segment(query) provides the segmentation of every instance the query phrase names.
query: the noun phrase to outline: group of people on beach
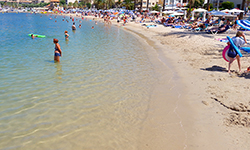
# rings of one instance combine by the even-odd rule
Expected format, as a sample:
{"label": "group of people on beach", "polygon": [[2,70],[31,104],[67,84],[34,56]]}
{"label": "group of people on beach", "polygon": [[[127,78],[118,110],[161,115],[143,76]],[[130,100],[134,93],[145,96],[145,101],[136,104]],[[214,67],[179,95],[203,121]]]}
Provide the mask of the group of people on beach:
{"label": "group of people on beach", "polygon": [[[205,28],[207,24],[208,25],[212,25],[213,27],[214,28],[210,28],[210,32],[221,31],[229,28],[229,26],[235,28],[236,24],[236,20],[238,19],[238,15],[236,19],[232,22],[235,23],[235,24],[232,25],[230,20],[223,18],[219,18],[218,20],[214,20],[211,15],[206,21],[202,23],[197,22],[201,22],[201,18],[197,18],[197,19],[193,21],[194,22],[187,27],[189,27],[193,29],[198,28],[196,27]],[[229,61],[228,68],[228,73],[231,73],[231,66],[234,60],[237,60],[239,69],[239,72],[241,72],[241,68],[240,57],[239,55],[231,45],[228,52]],[[166,18],[164,16],[158,23],[165,25],[168,24],[173,24],[171,25],[178,23],[183,25],[189,20],[183,20],[183,18],[182,17],[176,18],[170,16]],[[237,31],[236,36],[232,38],[233,43],[239,48],[247,42],[245,35],[242,31]],[[60,62],[60,58],[62,54],[61,48],[58,42],[58,39],[53,39],[53,43],[55,44],[55,53],[54,58],[55,62]],[[111,21],[112,17],[105,13],[100,15],[100,12],[99,14],[95,14],[95,17],[103,18],[105,24],[111,24]],[[124,25],[127,21],[127,17],[125,14],[121,19],[119,15],[116,17],[118,23],[122,20],[124,21]],[[72,29],[74,32],[76,29],[75,20],[74,18],[70,16],[70,18],[73,22]],[[64,31],[65,36],[65,40],[69,40],[69,36],[68,31]],[[145,21],[144,18],[150,17],[146,15],[138,14],[141,15],[142,20],[140,21]],[[156,18],[157,20],[159,16],[154,15],[155,20]],[[219,24],[221,25],[214,27],[213,25],[215,24]],[[247,69],[247,73],[248,72],[250,71],[250,66],[248,71]],[[32,35],[31,37],[33,38],[36,36]],[[81,24],[80,23],[79,28],[81,28]],[[84,19],[83,15],[81,19]],[[94,26],[92,26],[93,30]]]}

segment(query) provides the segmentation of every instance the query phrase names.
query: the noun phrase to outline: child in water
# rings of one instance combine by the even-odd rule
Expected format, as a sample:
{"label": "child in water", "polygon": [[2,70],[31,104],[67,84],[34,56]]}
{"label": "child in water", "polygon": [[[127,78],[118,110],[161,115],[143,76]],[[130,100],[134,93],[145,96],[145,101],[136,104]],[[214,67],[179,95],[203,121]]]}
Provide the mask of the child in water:
{"label": "child in water", "polygon": [[65,39],[68,40],[69,35],[67,30],[65,30]]}

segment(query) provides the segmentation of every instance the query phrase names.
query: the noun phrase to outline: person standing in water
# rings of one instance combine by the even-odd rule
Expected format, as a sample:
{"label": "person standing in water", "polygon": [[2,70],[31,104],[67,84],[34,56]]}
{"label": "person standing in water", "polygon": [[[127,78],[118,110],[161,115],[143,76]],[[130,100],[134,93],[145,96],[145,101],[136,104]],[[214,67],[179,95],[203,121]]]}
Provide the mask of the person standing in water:
{"label": "person standing in water", "polygon": [[59,42],[58,39],[53,39],[53,43],[55,44],[54,59],[55,62],[60,62],[60,57],[62,56],[62,52],[60,46],[58,42]]}
{"label": "person standing in water", "polygon": [[76,30],[75,21],[72,26],[72,30]]}
{"label": "person standing in water", "polygon": [[65,30],[65,39],[68,40],[69,35],[67,30]]}

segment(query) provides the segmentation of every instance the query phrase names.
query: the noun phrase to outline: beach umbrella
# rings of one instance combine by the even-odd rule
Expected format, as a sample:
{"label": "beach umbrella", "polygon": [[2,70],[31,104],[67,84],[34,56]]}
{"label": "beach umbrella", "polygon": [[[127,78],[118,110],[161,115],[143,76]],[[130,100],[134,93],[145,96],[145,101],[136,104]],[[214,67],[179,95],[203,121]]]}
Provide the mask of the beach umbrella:
{"label": "beach umbrella", "polygon": [[230,10],[226,9],[224,10],[220,11],[222,12],[230,12]]}
{"label": "beach umbrella", "polygon": [[185,14],[183,13],[178,13],[176,12],[170,15],[177,16],[181,16]]}
{"label": "beach umbrella", "polygon": [[194,12],[207,12],[207,10],[201,8],[197,8],[199,9],[194,10]]}
{"label": "beach umbrella", "polygon": [[233,9],[228,12],[236,13],[245,12],[242,10],[237,9]]}
{"label": "beach umbrella", "polygon": [[175,12],[181,13],[184,13],[184,11],[180,9]]}
{"label": "beach umbrella", "polygon": [[157,11],[150,11],[150,13],[160,13]]}
{"label": "beach umbrella", "polygon": [[209,11],[210,15],[219,16],[224,16],[231,15],[224,12],[218,11],[213,11],[215,12],[210,12]]}
{"label": "beach umbrella", "polygon": [[175,12],[173,11],[163,11],[162,13],[167,14],[171,14]]}
{"label": "beach umbrella", "polygon": [[250,21],[248,20],[237,20],[236,23],[240,26],[245,29],[250,30]]}

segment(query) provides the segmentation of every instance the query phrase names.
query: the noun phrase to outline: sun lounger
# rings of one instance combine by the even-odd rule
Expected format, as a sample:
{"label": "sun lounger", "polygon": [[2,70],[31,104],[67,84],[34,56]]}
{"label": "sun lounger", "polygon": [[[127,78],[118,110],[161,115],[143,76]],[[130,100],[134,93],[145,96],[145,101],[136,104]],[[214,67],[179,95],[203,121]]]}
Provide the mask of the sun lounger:
{"label": "sun lounger", "polygon": [[219,34],[227,32],[230,28],[229,26],[227,27],[223,30],[217,29],[219,30],[207,30],[206,33],[211,34]]}

